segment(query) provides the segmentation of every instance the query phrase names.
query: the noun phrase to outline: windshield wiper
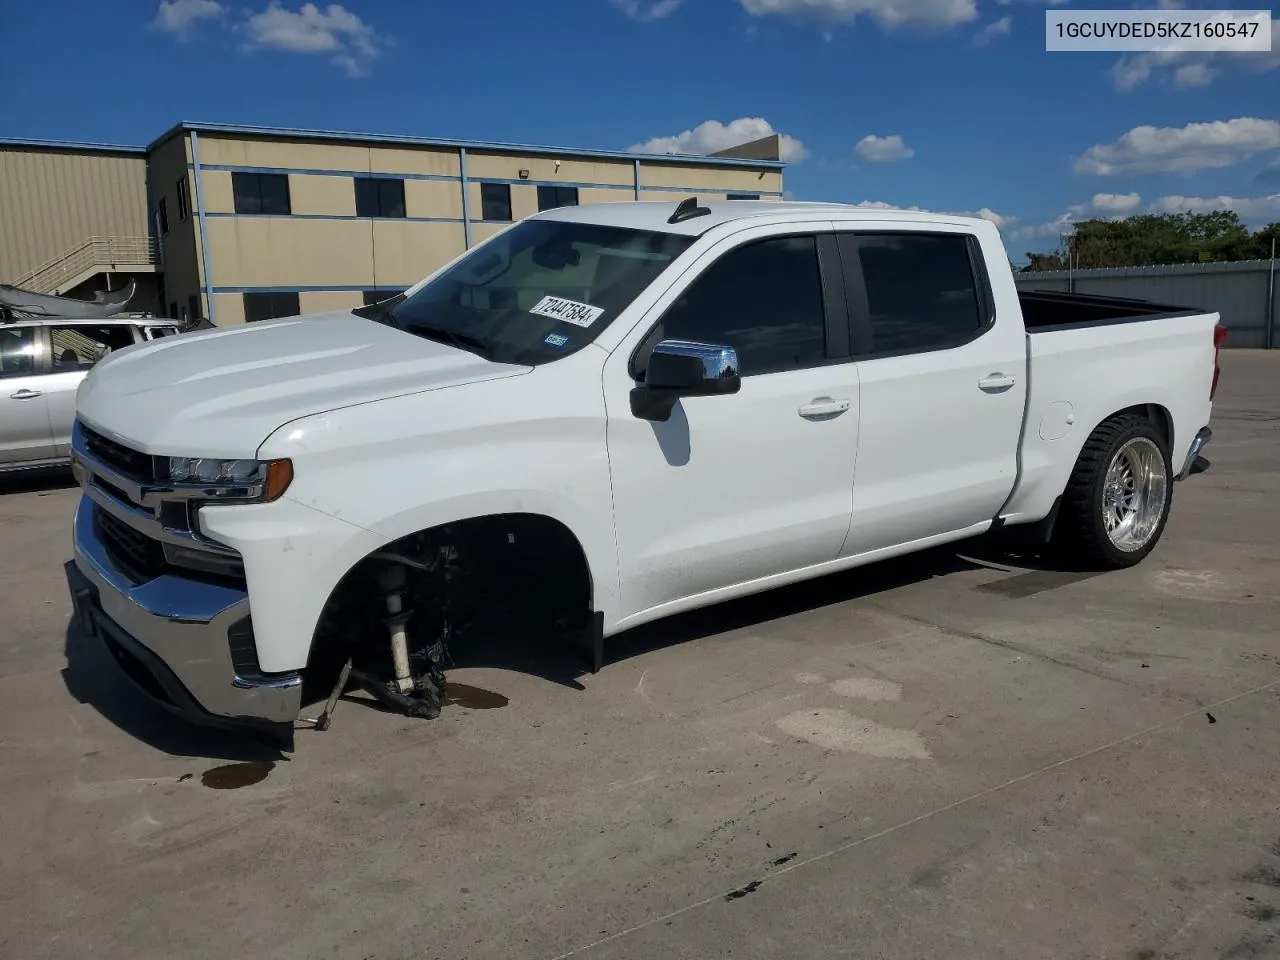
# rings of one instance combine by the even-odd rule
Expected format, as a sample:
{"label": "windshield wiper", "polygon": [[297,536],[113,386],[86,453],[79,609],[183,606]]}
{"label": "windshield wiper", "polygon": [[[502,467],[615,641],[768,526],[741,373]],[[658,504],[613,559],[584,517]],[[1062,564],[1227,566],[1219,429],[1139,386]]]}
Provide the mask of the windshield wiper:
{"label": "windshield wiper", "polygon": [[491,344],[481,339],[471,335],[442,327],[419,323],[408,323],[406,331],[462,349],[471,351],[487,357],[492,348]]}

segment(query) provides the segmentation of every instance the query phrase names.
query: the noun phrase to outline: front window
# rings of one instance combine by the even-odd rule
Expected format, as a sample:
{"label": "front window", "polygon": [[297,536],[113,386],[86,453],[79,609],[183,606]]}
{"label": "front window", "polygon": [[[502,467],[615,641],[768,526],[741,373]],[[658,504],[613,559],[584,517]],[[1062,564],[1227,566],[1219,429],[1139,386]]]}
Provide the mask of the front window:
{"label": "front window", "polygon": [[407,298],[369,309],[369,316],[410,333],[470,350],[497,362],[538,364],[558,359],[593,341],[693,240],[685,236],[561,221],[532,219],[521,222],[480,247]]}

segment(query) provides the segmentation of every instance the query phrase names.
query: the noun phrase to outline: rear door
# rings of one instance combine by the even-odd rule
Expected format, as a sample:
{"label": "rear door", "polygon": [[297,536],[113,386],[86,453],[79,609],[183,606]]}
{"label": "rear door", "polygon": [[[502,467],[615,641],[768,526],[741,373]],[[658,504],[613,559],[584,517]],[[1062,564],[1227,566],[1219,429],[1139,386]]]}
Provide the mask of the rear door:
{"label": "rear door", "polygon": [[42,340],[35,325],[0,325],[0,469],[28,461],[48,460],[55,457],[47,412],[46,381]]}
{"label": "rear door", "polygon": [[899,225],[882,230],[853,225],[839,235],[861,392],[860,438],[850,533],[840,555],[857,555],[967,530],[994,518],[1013,488],[1017,474],[1017,454],[1027,388],[1025,338],[1017,315],[996,316],[995,299],[983,259],[981,241],[959,226]]}
{"label": "rear door", "polygon": [[84,324],[50,325],[46,327],[49,344],[49,374],[45,379],[45,391],[48,402],[48,414],[56,457],[69,455],[77,389],[91,367],[112,351],[132,345],[135,341],[134,325],[126,323],[110,324]]}

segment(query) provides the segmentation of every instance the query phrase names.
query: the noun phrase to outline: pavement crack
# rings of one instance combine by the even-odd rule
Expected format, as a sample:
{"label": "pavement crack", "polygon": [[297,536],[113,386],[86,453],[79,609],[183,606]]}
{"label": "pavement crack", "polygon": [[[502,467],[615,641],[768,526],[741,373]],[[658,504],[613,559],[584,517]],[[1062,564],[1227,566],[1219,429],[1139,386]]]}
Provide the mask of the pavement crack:
{"label": "pavement crack", "polygon": [[1134,682],[1101,669],[1049,654],[1028,646],[974,631],[965,630],[937,623],[926,618],[904,613],[873,603],[863,603],[883,613],[912,623],[934,629],[946,635],[975,641],[1067,669],[1077,671],[1093,677],[1117,683],[1129,687],[1141,687]]}

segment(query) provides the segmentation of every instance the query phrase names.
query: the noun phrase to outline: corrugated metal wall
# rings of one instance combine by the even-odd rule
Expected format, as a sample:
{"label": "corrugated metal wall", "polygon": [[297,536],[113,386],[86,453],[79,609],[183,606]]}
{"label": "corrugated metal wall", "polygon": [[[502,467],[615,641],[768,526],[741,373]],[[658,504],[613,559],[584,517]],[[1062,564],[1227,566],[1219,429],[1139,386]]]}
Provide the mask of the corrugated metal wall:
{"label": "corrugated metal wall", "polygon": [[[1049,290],[1108,296],[1135,298],[1219,312],[1228,330],[1227,347],[1262,347],[1266,345],[1269,279],[1275,265],[1268,260],[1152,267],[1082,270],[1067,272],[1014,273],[1019,290]],[[1280,345],[1280,290],[1276,290],[1270,305],[1270,320],[1273,345]],[[1274,282],[1280,286],[1280,273]]]}
{"label": "corrugated metal wall", "polygon": [[72,151],[41,148],[0,146],[0,282],[11,282],[31,272],[93,236],[144,237],[149,236],[146,161],[143,154]]}

